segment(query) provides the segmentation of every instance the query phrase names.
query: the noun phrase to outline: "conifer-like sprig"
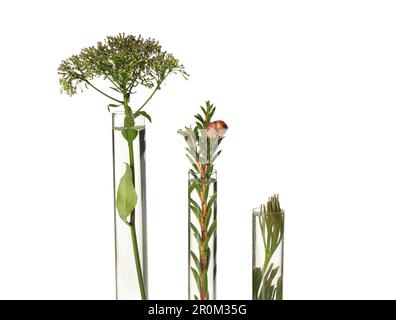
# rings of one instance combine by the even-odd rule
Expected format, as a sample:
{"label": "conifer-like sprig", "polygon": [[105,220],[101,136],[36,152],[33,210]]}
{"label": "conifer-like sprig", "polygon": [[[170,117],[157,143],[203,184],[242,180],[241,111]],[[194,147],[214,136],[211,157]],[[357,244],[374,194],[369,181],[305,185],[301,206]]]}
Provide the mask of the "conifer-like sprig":
{"label": "conifer-like sprig", "polygon": [[272,258],[282,243],[284,234],[284,212],[280,206],[279,195],[276,194],[269,198],[266,204],[263,204],[260,208],[260,213],[258,217],[259,224],[263,241],[265,258],[264,259],[263,268],[253,267],[253,300],[281,300],[283,296],[283,278],[281,266],[272,262]]}

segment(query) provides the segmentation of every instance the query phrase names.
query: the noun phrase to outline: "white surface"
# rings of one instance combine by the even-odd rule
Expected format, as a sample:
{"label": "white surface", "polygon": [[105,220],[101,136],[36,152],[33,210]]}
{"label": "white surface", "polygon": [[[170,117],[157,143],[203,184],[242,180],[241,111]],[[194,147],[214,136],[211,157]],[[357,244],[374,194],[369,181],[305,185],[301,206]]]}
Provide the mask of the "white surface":
{"label": "white surface", "polygon": [[93,298],[114,299],[112,189],[110,116],[105,107],[107,101],[92,90],[72,98],[59,94],[57,67],[61,60],[107,36],[122,32],[153,37],[183,62],[191,76],[188,82],[173,77],[147,108],[154,121],[148,130],[147,153],[149,216],[149,286],[151,299],[184,299],[187,295],[187,253],[186,174],[188,167],[182,139],[176,133],[177,129],[190,122],[199,105],[209,98],[218,106],[217,118],[225,120],[231,126],[217,166],[219,174],[218,299],[249,299],[251,278],[251,209],[278,191],[287,215],[285,265],[285,299],[396,298],[396,258],[394,253],[396,216],[395,186],[396,182],[395,122],[396,86],[396,3],[392,1],[198,1],[37,1],[3,1],[0,5],[0,84],[2,109],[0,120],[0,298],[77,299]]}

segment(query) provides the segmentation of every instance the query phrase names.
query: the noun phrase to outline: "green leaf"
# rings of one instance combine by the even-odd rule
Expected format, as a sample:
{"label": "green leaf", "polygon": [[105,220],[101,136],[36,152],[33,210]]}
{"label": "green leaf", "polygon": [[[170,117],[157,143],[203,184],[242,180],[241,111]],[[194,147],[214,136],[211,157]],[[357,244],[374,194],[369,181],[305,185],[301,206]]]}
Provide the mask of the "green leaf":
{"label": "green leaf", "polygon": [[196,182],[195,181],[192,181],[189,186],[188,191],[190,195],[195,188],[196,184]]}
{"label": "green leaf", "polygon": [[210,223],[210,219],[212,214],[212,211],[210,207],[208,207],[205,219],[205,223],[204,221],[206,227],[208,227],[209,223]]}
{"label": "green leaf", "polygon": [[209,300],[210,300],[208,288],[208,282],[207,269],[204,273],[204,289],[206,293]]}
{"label": "green leaf", "polygon": [[210,300],[208,288],[208,278],[207,271],[206,269],[203,273],[203,288],[209,300]]}
{"label": "green leaf", "polygon": [[137,129],[129,128],[127,129],[122,130],[122,134],[124,138],[128,141],[132,141],[137,137],[138,133]]}
{"label": "green leaf", "polygon": [[209,266],[210,265],[211,251],[209,247],[208,247],[206,255],[207,261],[207,266]]}
{"label": "green leaf", "polygon": [[221,153],[222,151],[223,150],[219,150],[218,152],[214,154],[211,160],[211,163],[213,163]]}
{"label": "green leaf", "polygon": [[137,195],[133,185],[132,176],[132,171],[129,165],[125,163],[126,167],[126,171],[120,180],[117,192],[116,206],[119,215],[122,220],[127,223],[127,219],[135,207],[137,202]]}
{"label": "green leaf", "polygon": [[193,232],[194,236],[199,243],[201,242],[201,237],[197,228],[191,223],[190,222],[190,226]]}
{"label": "green leaf", "polygon": [[207,234],[207,238],[205,240],[204,247],[206,248],[211,237],[215,231],[217,226],[217,222],[218,221],[214,220]]}
{"label": "green leaf", "polygon": [[192,158],[189,154],[186,154],[186,155],[188,159],[192,165],[195,171],[199,171],[199,170],[196,164]]}
{"label": "green leaf", "polygon": [[205,218],[205,222],[206,228],[209,224],[210,220],[213,210],[212,207],[217,197],[217,193],[215,192],[211,197],[208,202],[207,209],[207,216]]}
{"label": "green leaf", "polygon": [[[211,183],[211,180],[209,180],[205,189],[204,201],[208,201],[209,192],[209,188]],[[209,175],[209,173],[206,174]]]}
{"label": "green leaf", "polygon": [[198,221],[200,221],[201,211],[200,207],[199,206],[194,200],[190,198],[189,200],[190,202],[190,207],[193,212],[195,215]]}
{"label": "green leaf", "polygon": [[140,111],[136,113],[135,114],[134,116],[136,117],[140,115],[141,115],[147,119],[149,119],[147,120],[151,123],[152,121],[151,116],[144,111]]}
{"label": "green leaf", "polygon": [[210,198],[207,207],[207,211],[205,219],[205,223],[206,227],[209,225],[210,219],[212,215],[213,210],[214,211],[212,207],[214,202],[216,201],[217,193],[215,192]]}
{"label": "green leaf", "polygon": [[273,267],[274,264],[272,262],[267,269],[265,273],[264,278],[265,280],[269,280],[267,279],[269,278],[272,271]]}
{"label": "green leaf", "polygon": [[207,208],[211,208],[217,197],[217,192],[215,192],[211,197],[208,202]]}
{"label": "green leaf", "polygon": [[194,253],[193,251],[190,251],[191,256],[194,261],[195,264],[199,272],[201,272],[201,265],[198,258]]}
{"label": "green leaf", "polygon": [[110,113],[110,108],[116,108],[120,106],[120,104],[108,104],[107,108]]}
{"label": "green leaf", "polygon": [[198,114],[194,116],[197,120],[203,124],[204,123],[205,123],[204,119],[203,118],[200,114]]}
{"label": "green leaf", "polygon": [[281,275],[278,279],[277,283],[276,294],[276,300],[282,300],[283,298],[283,280]]}
{"label": "green leaf", "polygon": [[190,205],[190,207],[198,221],[200,221],[200,213],[194,206]]}
{"label": "green leaf", "polygon": [[200,283],[199,276],[197,270],[192,267],[191,266],[191,270],[192,272],[197,285],[198,291],[200,287]]}
{"label": "green leaf", "polygon": [[[129,142],[131,142],[137,137],[138,133],[138,132],[135,127],[135,122],[133,117],[131,116],[125,116],[124,121],[124,129],[122,130],[122,134],[125,139]],[[128,107],[130,114],[131,110],[130,107]]]}
{"label": "green leaf", "polygon": [[210,120],[213,116],[215,112],[216,108],[215,106],[209,114],[209,118]]}
{"label": "green leaf", "polygon": [[272,283],[276,276],[278,272],[279,268],[279,266],[277,267],[272,270],[270,275],[268,279],[267,280],[271,283]]}
{"label": "green leaf", "polygon": [[253,300],[258,300],[259,292],[263,278],[263,275],[260,268],[253,268]]}

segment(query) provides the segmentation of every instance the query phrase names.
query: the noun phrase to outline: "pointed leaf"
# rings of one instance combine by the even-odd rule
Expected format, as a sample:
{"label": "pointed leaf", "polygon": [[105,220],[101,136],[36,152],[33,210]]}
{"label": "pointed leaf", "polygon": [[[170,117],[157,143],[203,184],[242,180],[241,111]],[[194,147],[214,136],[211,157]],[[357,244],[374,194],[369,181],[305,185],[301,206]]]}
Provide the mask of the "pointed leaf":
{"label": "pointed leaf", "polygon": [[191,223],[190,222],[190,226],[193,232],[194,236],[199,243],[201,242],[201,237],[197,228]]}
{"label": "pointed leaf", "polygon": [[212,207],[217,197],[217,193],[215,192],[211,197],[208,202],[207,209],[207,216],[205,218],[205,223],[206,227],[208,226],[210,221],[211,215],[214,210]]}
{"label": "pointed leaf", "polygon": [[209,118],[210,120],[213,116],[215,112],[216,108],[215,106],[210,112],[209,114]]}
{"label": "pointed leaf", "polygon": [[207,234],[207,237],[205,241],[204,246],[206,248],[211,237],[215,231],[217,226],[217,222],[218,221],[214,220]]}
{"label": "pointed leaf", "polygon": [[199,275],[197,271],[197,270],[192,267],[191,266],[191,270],[192,272],[197,285],[198,291],[200,287],[200,285]]}
{"label": "pointed leaf", "polygon": [[210,208],[211,208],[217,197],[217,192],[213,193],[213,194],[209,200],[208,203],[207,207]]}
{"label": "pointed leaf", "polygon": [[117,192],[116,206],[119,215],[122,220],[127,223],[127,219],[135,207],[137,202],[137,195],[133,185],[132,176],[132,171],[129,165],[125,162],[126,168],[125,172],[123,176],[120,180]]}
{"label": "pointed leaf", "polygon": [[209,266],[210,265],[211,251],[209,247],[207,250],[207,257],[206,255],[207,259],[207,266]]}
{"label": "pointed leaf", "polygon": [[208,207],[205,219],[205,226],[208,227],[208,225],[209,225],[212,213],[212,209],[209,207]]}
{"label": "pointed leaf", "polygon": [[219,155],[221,154],[222,150],[219,151],[212,157],[211,162],[212,163],[216,160]]}
{"label": "pointed leaf", "polygon": [[107,108],[110,113],[110,108],[116,108],[120,106],[120,104],[108,104]]}
{"label": "pointed leaf", "polygon": [[131,142],[137,137],[138,133],[134,126],[135,125],[134,120],[133,118],[129,117],[126,116],[124,120],[124,129],[122,130],[122,134],[125,139],[129,142]]}
{"label": "pointed leaf", "polygon": [[195,181],[192,181],[189,186],[188,191],[188,192],[190,195],[195,188],[196,184],[196,183]]}
{"label": "pointed leaf", "polygon": [[204,124],[205,122],[203,118],[200,114],[198,114],[194,116],[200,123]]}
{"label": "pointed leaf", "polygon": [[[199,209],[191,203],[190,202],[190,207],[196,217],[199,222],[200,220],[200,215],[201,213]],[[190,201],[193,201],[191,198]]]}
{"label": "pointed leaf", "polygon": [[253,268],[252,284],[253,294],[253,300],[258,300],[258,295],[262,280],[262,276],[261,269],[259,268]]}
{"label": "pointed leaf", "polygon": [[283,280],[281,275],[278,279],[277,283],[276,294],[276,300],[282,300],[283,298]]}
{"label": "pointed leaf", "polygon": [[194,253],[193,251],[190,251],[191,256],[199,272],[201,272],[201,265],[198,258]]}
{"label": "pointed leaf", "polygon": [[139,116],[140,115],[141,115],[147,119],[148,119],[149,122],[152,122],[151,116],[144,111],[140,111],[136,113],[135,112],[135,117]]}

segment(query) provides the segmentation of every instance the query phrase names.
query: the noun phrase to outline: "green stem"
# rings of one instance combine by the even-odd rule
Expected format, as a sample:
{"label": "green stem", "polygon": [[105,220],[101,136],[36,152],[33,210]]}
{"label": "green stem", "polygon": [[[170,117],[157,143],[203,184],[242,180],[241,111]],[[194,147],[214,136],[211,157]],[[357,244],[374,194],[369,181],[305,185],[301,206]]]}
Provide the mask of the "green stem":
{"label": "green stem", "polygon": [[207,273],[209,265],[208,264],[208,259],[207,255],[208,251],[206,241],[208,231],[205,223],[206,219],[207,211],[208,210],[206,197],[205,197],[209,187],[207,182],[206,175],[206,166],[202,166],[200,174],[201,174],[201,192],[200,196],[201,202],[201,222],[200,220],[201,229],[200,257],[201,268],[200,277],[200,296],[201,300],[209,300],[209,293],[207,285]]}
{"label": "green stem", "polygon": [[130,161],[130,165],[132,173],[132,178],[133,184],[135,187],[135,176],[134,161],[134,157],[133,142],[129,140],[128,143],[129,155]]}
{"label": "green stem", "polygon": [[99,89],[95,86],[89,81],[87,80],[83,80],[94,89],[103,95],[110,99],[119,103],[120,104],[124,103],[122,102],[124,101],[121,101],[107,94],[101,90]]}
{"label": "green stem", "polygon": [[145,290],[145,284],[144,284],[142,272],[140,258],[136,234],[135,224],[131,222],[130,226],[132,241],[136,267],[137,271],[139,286],[142,300],[147,300],[147,298]]}
{"label": "green stem", "polygon": [[268,266],[273,254],[271,253],[266,253],[266,254],[263,266],[262,272],[264,275],[266,271]]}
{"label": "green stem", "polygon": [[135,113],[135,114],[142,110],[151,99],[158,90],[160,86],[161,83],[159,83],[156,87],[151,94],[143,104]]}
{"label": "green stem", "polygon": [[[147,300],[147,298],[141,265],[140,257],[137,239],[136,233],[135,222],[135,210],[133,210],[131,214],[131,220],[129,224],[130,228],[134,255],[135,260],[135,264],[138,278],[139,286],[140,291],[142,300]],[[135,180],[134,157],[133,144],[132,140],[128,140],[129,157],[130,161],[130,166],[132,173],[132,182],[135,187]],[[124,104],[126,117],[131,116],[129,110],[128,105],[128,101],[125,97],[123,104]]]}
{"label": "green stem", "polygon": [[[268,267],[272,258],[278,247],[283,238],[283,234],[280,235],[279,242],[276,238],[275,240],[273,235],[271,229],[267,228],[267,239],[265,236],[266,224],[266,220],[265,213],[263,219],[259,219],[265,251],[265,257],[262,270],[261,271],[261,277],[262,277],[260,281],[261,285],[258,286],[257,291],[258,289],[257,295],[258,293],[261,298],[264,293],[266,288],[265,287],[265,275],[267,272]],[[260,289],[261,286],[262,286],[261,292]],[[263,292],[263,294],[260,293]]]}

